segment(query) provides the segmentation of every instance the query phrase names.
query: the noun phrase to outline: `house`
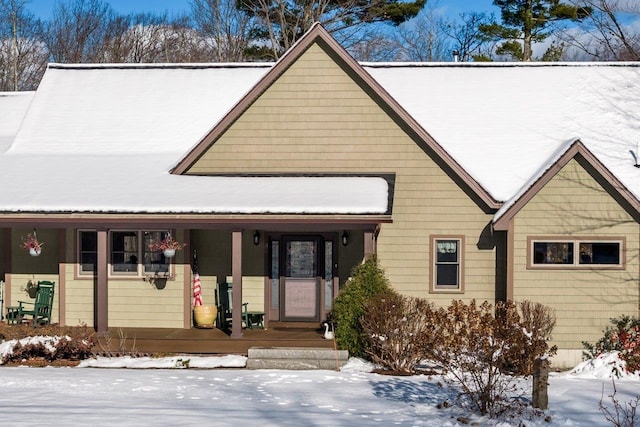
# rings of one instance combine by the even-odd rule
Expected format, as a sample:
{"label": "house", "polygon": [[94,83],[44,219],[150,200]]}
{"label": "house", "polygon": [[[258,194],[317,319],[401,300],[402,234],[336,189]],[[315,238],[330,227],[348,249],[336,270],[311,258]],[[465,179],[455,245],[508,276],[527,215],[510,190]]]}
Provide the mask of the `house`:
{"label": "house", "polygon": [[[321,322],[331,309],[333,299],[363,257],[376,253],[392,285],[400,292],[446,305],[453,299],[490,301],[530,299],[555,308],[557,319],[553,340],[561,349],[554,362],[558,367],[579,361],[583,341],[596,341],[613,316],[638,314],[640,307],[640,171],[638,164],[640,93],[640,63],[467,64],[463,63],[359,63],[352,59],[320,25],[316,25],[276,64],[50,65],[36,93],[0,96],[0,109],[14,111],[8,123],[0,122],[0,178],[1,268],[6,284],[5,305],[17,301],[26,280],[50,280],[57,283],[54,320],[67,326],[83,322],[103,332],[112,327],[192,328],[192,264],[196,256],[205,304],[213,303],[216,283],[233,283],[233,304],[248,302],[250,309],[263,310],[268,322]],[[149,244],[169,234],[188,245],[171,260],[148,248]],[[40,257],[31,257],[20,247],[21,237],[35,230],[45,245]],[[232,337],[242,336],[240,322],[235,320]]]}

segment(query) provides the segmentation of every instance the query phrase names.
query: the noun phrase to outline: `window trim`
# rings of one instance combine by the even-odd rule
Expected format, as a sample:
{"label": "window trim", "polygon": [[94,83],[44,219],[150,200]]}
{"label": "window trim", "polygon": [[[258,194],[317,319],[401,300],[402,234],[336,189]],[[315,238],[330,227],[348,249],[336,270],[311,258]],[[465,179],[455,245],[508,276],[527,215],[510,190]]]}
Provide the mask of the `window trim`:
{"label": "window trim", "polygon": [[[430,235],[429,240],[430,244],[429,253],[430,272],[429,277],[429,293],[441,293],[462,294],[465,292],[464,285],[465,269],[464,271],[465,261],[465,235]],[[458,257],[458,286],[454,288],[450,286],[444,287],[440,287],[436,286],[437,265],[436,264],[437,259],[436,254],[437,241],[441,241],[444,240],[454,240],[458,241],[459,252]]]}
{"label": "window trim", "polygon": [[[109,229],[107,235],[107,263],[108,279],[113,280],[120,280],[145,279],[151,277],[172,279],[174,276],[175,257],[168,259],[168,272],[146,272],[144,269],[144,256],[145,252],[144,243],[144,239],[145,233],[152,232],[164,232],[169,231],[175,236],[175,230],[157,229],[140,229],[125,228],[121,229]],[[136,271],[118,272],[113,270],[112,255],[113,255],[112,238],[114,232],[135,232],[138,242],[137,252],[138,261]],[[81,232],[97,232],[96,229],[85,228],[75,229],[75,241],[76,245],[75,250],[76,263],[75,272],[76,279],[93,279],[96,273],[83,271],[81,261],[82,261],[81,252],[82,248],[81,241]]]}
{"label": "window trim", "polygon": [[[76,279],[92,279],[95,275],[94,271],[90,272],[86,272],[82,270],[82,247],[81,232],[92,232],[97,234],[97,230],[93,229],[87,229],[84,228],[80,229],[75,229],[75,239],[76,245],[75,249],[76,263]],[[97,247],[96,249],[96,264],[97,262]]]}
{"label": "window trim", "polygon": [[[622,236],[527,236],[527,270],[622,270],[626,269],[626,237]],[[620,243],[619,264],[588,264],[579,262],[580,250],[580,245],[586,243]],[[573,256],[573,262],[565,264],[540,264],[534,263],[534,243],[573,243],[574,247]]]}

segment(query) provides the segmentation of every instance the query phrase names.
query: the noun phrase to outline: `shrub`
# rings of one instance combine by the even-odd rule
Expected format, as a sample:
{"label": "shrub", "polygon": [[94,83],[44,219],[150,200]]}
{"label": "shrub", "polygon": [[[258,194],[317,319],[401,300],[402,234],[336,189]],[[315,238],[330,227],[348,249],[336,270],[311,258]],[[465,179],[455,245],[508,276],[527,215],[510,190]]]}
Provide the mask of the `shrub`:
{"label": "shrub", "polygon": [[0,364],[4,364],[26,360],[42,360],[46,362],[63,361],[77,361],[91,357],[97,341],[94,331],[85,325],[77,327],[61,327],[50,325],[39,328],[34,328],[29,325],[18,325],[0,329],[1,339],[7,341],[16,341],[12,349],[1,358]]}
{"label": "shrub", "polygon": [[631,373],[640,371],[640,321],[638,318],[626,315],[622,315],[617,318],[611,318],[610,321],[614,326],[608,326],[604,331],[604,335],[594,345],[587,342],[581,342],[586,350],[582,355],[587,359],[594,358],[604,353],[615,351],[619,352],[621,358],[626,364],[626,370]]}
{"label": "shrub", "polygon": [[513,374],[517,375],[528,376],[533,374],[536,361],[540,359],[545,359],[557,353],[557,346],[549,347],[548,342],[556,321],[555,316],[552,309],[539,303],[535,303],[525,300],[516,305],[510,302],[497,304],[498,323],[502,317],[506,316],[509,320],[501,324],[508,327],[501,333],[510,344],[505,357]]}
{"label": "shrub", "polygon": [[429,348],[433,343],[434,338],[435,312],[433,305],[426,300],[402,296],[392,290],[371,299],[368,305],[366,313],[361,320],[364,342],[364,351],[369,357],[371,361],[394,373],[413,373],[425,356],[425,348]]}
{"label": "shrub", "polygon": [[363,333],[360,320],[368,311],[367,306],[370,300],[374,297],[390,290],[390,285],[375,257],[370,258],[355,268],[350,279],[334,301],[332,313],[332,319],[335,323],[335,337],[337,345],[342,349],[348,350],[352,357],[365,357]]}
{"label": "shrub", "polygon": [[498,416],[518,401],[509,400],[507,396],[518,390],[511,374],[530,374],[534,360],[543,358],[553,353],[555,348],[549,349],[546,341],[553,327],[554,321],[550,310],[544,306],[525,302],[520,305],[521,311],[525,313],[522,318],[515,303],[498,303],[495,309],[486,301],[480,305],[473,301],[467,304],[461,301],[455,301],[446,309],[439,309],[435,317],[438,323],[434,330],[434,341],[431,349],[427,349],[427,356],[445,369],[453,380],[461,386],[462,393],[482,415]]}

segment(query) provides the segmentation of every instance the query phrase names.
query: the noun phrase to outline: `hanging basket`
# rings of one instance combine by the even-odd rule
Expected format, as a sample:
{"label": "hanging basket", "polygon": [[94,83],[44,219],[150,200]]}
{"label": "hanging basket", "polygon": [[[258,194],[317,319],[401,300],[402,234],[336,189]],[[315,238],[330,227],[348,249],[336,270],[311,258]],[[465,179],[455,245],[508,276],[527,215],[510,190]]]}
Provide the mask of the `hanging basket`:
{"label": "hanging basket", "polygon": [[176,250],[174,249],[165,249],[163,252],[165,258],[172,258],[175,256],[176,252]]}
{"label": "hanging basket", "polygon": [[41,254],[41,250],[40,248],[36,248],[32,247],[30,248],[29,249],[29,254],[32,256],[39,256]]}

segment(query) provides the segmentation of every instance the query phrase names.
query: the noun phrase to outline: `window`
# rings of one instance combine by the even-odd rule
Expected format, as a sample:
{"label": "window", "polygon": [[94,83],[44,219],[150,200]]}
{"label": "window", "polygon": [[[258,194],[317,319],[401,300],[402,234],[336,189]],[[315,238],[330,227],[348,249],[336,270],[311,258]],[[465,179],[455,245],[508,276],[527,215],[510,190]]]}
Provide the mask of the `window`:
{"label": "window", "polygon": [[89,275],[93,276],[97,271],[97,231],[87,231],[83,230],[78,232],[79,264],[79,275]]}
{"label": "window", "polygon": [[138,246],[138,233],[134,231],[116,231],[111,232],[110,241],[111,247],[110,252],[110,260],[112,272],[117,274],[124,272],[126,273],[135,272],[137,276],[138,266]]}
{"label": "window", "polygon": [[[109,273],[114,276],[137,277],[144,275],[161,273],[167,275],[170,271],[170,260],[166,258],[162,252],[149,249],[150,244],[161,240],[167,237],[168,232],[161,231],[119,230],[109,232],[109,260],[110,266]],[[78,269],[79,275],[94,275],[97,270],[97,232],[93,230],[79,230],[78,235]]]}
{"label": "window", "polygon": [[609,267],[623,267],[623,239],[604,240],[587,238],[583,239],[534,239],[530,238],[530,267],[549,267],[553,268],[564,267],[568,268],[596,266]]}
{"label": "window", "polygon": [[462,292],[462,257],[463,239],[460,237],[450,237],[436,238],[431,238],[431,254],[433,270],[431,283],[432,282],[432,291],[451,291]]}

